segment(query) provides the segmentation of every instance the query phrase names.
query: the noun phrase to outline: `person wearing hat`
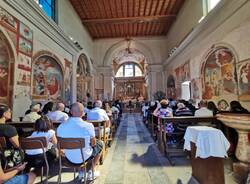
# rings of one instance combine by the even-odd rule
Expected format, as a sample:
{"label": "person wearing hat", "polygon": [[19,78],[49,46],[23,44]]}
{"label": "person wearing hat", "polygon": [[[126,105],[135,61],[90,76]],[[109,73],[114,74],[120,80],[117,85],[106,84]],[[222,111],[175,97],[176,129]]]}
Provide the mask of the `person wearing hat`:
{"label": "person wearing hat", "polygon": [[28,114],[24,116],[23,121],[35,122],[35,121],[41,117],[42,116],[37,113],[40,111],[40,104],[35,104],[37,105],[33,105],[31,109],[31,112]]}

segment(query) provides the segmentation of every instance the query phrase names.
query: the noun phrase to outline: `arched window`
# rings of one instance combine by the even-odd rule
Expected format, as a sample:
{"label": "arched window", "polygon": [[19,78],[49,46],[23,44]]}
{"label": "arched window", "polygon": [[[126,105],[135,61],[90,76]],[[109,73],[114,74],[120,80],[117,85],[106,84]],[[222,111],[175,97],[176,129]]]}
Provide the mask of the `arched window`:
{"label": "arched window", "polygon": [[118,69],[116,73],[116,77],[135,77],[142,76],[143,74],[142,70],[141,69],[137,64],[131,63],[128,63],[121,65]]}

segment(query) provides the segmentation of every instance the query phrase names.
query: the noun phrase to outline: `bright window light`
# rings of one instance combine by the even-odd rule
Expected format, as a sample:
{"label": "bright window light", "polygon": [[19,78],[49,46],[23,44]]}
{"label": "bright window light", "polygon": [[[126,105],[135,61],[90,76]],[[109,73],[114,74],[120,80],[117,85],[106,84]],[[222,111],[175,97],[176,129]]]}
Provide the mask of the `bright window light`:
{"label": "bright window light", "polygon": [[208,0],[208,12],[212,10],[221,0]]}

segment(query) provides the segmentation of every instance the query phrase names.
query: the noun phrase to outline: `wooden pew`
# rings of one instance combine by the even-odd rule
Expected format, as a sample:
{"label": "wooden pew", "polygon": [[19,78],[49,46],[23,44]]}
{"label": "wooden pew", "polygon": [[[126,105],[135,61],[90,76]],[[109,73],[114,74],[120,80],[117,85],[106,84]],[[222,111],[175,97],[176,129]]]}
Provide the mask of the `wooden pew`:
{"label": "wooden pew", "polygon": [[160,131],[158,131],[158,146],[161,152],[165,154],[169,161],[171,165],[172,165],[176,164],[171,160],[172,155],[173,156],[183,155],[183,148],[182,144],[180,148],[176,147],[172,147],[168,145],[168,137],[173,136],[184,136],[184,133],[186,132],[174,133],[167,133],[165,128],[165,124],[168,123],[172,122],[174,125],[178,125],[180,123],[189,123],[191,124],[187,126],[193,126],[199,124],[197,123],[210,122],[216,125],[217,128],[220,128],[221,123],[215,116],[213,117],[201,117],[188,116],[184,116],[180,117],[174,117],[160,118],[160,124],[157,125],[160,127]]}
{"label": "wooden pew", "polygon": [[[19,122],[14,121],[12,122],[5,123],[11,125],[17,128],[23,128],[21,129],[30,128],[34,128],[34,124],[36,123],[32,122],[25,121]],[[54,122],[53,120],[52,124],[53,128],[57,128],[62,122]]]}

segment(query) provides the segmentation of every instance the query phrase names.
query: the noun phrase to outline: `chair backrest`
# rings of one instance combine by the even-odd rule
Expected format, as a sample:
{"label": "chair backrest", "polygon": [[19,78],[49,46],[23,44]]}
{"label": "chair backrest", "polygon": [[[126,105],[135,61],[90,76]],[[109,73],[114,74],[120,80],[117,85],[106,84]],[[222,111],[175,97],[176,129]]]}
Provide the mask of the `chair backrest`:
{"label": "chair backrest", "polygon": [[20,141],[21,148],[25,150],[36,149],[43,149],[43,150],[47,149],[47,143],[48,145],[46,137],[31,137],[29,138],[21,138]]}
{"label": "chair backrest", "polygon": [[0,150],[2,150],[6,148],[6,142],[5,137],[0,137]]}
{"label": "chair backrest", "polygon": [[57,137],[58,143],[58,148],[61,149],[83,149],[85,146],[85,139],[83,138],[67,138]]}

